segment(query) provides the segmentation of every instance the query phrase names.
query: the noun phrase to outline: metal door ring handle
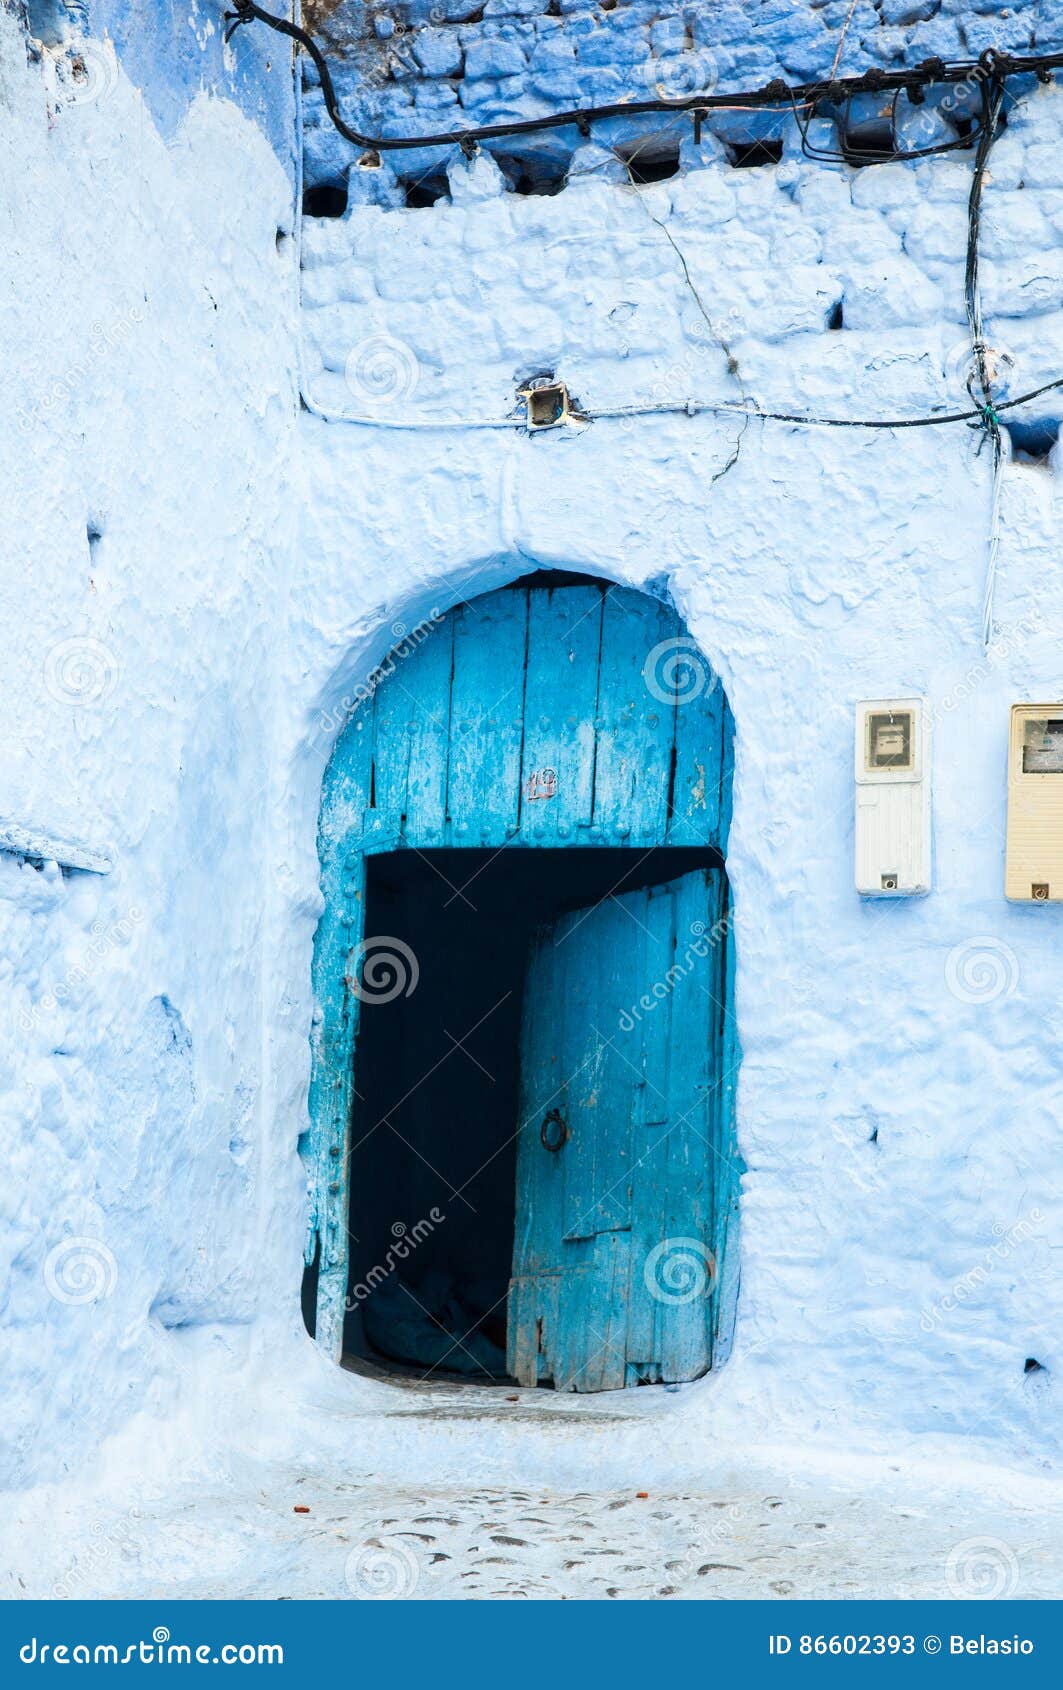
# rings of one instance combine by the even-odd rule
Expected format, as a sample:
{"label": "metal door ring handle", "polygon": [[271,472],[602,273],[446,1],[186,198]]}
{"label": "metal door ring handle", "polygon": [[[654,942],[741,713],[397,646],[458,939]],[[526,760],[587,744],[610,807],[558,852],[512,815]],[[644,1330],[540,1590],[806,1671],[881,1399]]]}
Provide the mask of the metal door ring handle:
{"label": "metal door ring handle", "polygon": [[541,1125],[540,1138],[544,1149],[551,1153],[556,1154],[570,1138],[570,1131],[559,1110],[553,1108],[545,1116]]}

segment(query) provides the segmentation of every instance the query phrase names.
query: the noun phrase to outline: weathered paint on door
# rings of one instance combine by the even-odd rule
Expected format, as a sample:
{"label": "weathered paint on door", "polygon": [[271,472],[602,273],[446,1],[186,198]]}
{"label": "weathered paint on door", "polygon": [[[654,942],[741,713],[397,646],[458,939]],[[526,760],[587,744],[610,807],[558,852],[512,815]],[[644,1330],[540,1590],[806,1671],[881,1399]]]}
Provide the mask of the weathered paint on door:
{"label": "weathered paint on door", "polygon": [[645,595],[605,583],[515,586],[463,604],[387,660],[370,696],[350,717],[337,742],[324,782],[319,838],[325,908],[315,940],[310,1128],[302,1144],[310,1195],[306,1260],[318,1263],[317,1340],[336,1357],[340,1355],[348,1273],[349,1132],[359,1014],[359,948],[363,937],[365,864],[369,854],[410,847],[682,846],[724,852],[730,817],[732,722],[721,687],[673,609]]}
{"label": "weathered paint on door", "polygon": [[509,1370],[522,1385],[551,1381],[559,1390],[598,1391],[646,1381],[676,1382],[696,1378],[710,1367],[717,1310],[717,1255],[733,1192],[722,1116],[726,1108],[726,888],[722,871],[708,868],[568,914],[540,935],[532,951],[525,992],[514,1271],[509,1300]]}

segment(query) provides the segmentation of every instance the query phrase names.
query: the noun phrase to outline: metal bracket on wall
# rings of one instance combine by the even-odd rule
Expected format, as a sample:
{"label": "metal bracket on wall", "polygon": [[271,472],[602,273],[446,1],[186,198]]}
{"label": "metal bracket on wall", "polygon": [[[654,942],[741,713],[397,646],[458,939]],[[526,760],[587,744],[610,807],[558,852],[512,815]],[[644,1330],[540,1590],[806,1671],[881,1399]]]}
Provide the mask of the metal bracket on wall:
{"label": "metal bracket on wall", "polygon": [[0,819],[0,853],[11,853],[42,861],[53,861],[63,868],[74,869],[100,874],[112,872],[113,859],[105,852],[80,843],[60,839],[36,830]]}

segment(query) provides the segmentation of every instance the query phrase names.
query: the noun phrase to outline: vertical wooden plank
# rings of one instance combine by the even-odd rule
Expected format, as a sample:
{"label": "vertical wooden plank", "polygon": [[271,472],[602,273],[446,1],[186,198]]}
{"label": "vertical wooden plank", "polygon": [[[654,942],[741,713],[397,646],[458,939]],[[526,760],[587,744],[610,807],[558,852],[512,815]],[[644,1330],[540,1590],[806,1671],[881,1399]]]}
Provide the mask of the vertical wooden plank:
{"label": "vertical wooden plank", "polygon": [[357,885],[344,887],[334,905],[343,918],[331,921],[318,953],[322,994],[320,1039],[313,1068],[310,1115],[317,1124],[314,1165],[316,1227],[319,1243],[316,1336],[323,1349],[338,1362],[341,1358],[348,1283],[348,1229],[350,1126],[353,1095],[353,1060],[358,1021],[358,999],[349,986],[349,970],[364,929],[364,857],[357,857],[353,875]]}
{"label": "vertical wooden plank", "polygon": [[720,804],[717,847],[722,855],[726,853],[733,810],[734,736],[735,728],[734,719],[720,688],[721,743]]}
{"label": "vertical wooden plank", "polygon": [[453,631],[448,618],[410,656],[397,658],[375,692],[372,788],[374,801],[369,835],[376,847],[393,846],[405,835],[421,849],[445,843],[446,772],[450,733],[449,710]]}
{"label": "vertical wooden plank", "polygon": [[452,620],[448,616],[411,655],[400,662],[386,685],[402,694],[407,710],[407,779],[402,831],[405,838],[421,850],[446,844],[446,805],[451,726],[450,713],[454,631]]}
{"label": "vertical wooden plank", "polygon": [[667,842],[672,846],[718,848],[721,837],[721,784],[723,769],[723,734],[725,703],[722,687],[701,650],[677,622],[671,659],[676,680],[675,739],[675,764],[671,815],[669,819]]}
{"label": "vertical wooden plank", "polygon": [[546,1346],[557,1339],[558,1277],[560,1272],[564,1178],[563,1151],[553,1156],[541,1147],[542,1120],[553,1110],[564,1120],[568,1109],[563,1045],[566,1033],[566,956],[556,952],[551,931],[540,934],[531,948],[525,982],[521,1050],[520,1114],[517,1132],[514,1261],[508,1301],[507,1336],[507,1368],[521,1383],[531,1384],[552,1372]]}
{"label": "vertical wooden plank", "polygon": [[556,928],[558,948],[567,947],[570,953],[569,984],[565,1002],[572,1070],[567,1089],[571,1138],[564,1151],[566,1169],[564,1239],[590,1238],[632,1225],[630,1178],[632,1121],[640,1106],[642,1077],[637,1048],[629,1049],[630,1037],[620,1025],[633,957],[639,954],[647,894],[642,890],[566,916]]}
{"label": "vertical wooden plank", "polygon": [[719,929],[722,876],[718,870],[702,870],[683,877],[669,887],[675,938],[670,1006],[669,1124],[654,1182],[660,1233],[645,1240],[650,1247],[642,1267],[642,1288],[654,1303],[656,1355],[664,1381],[687,1380],[705,1371],[711,1363],[711,1319],[716,1273],[716,1244],[713,1221],[716,1097],[720,1073],[720,996],[722,977],[723,936]]}
{"label": "vertical wooden plank", "polygon": [[511,1282],[507,1317],[507,1371],[521,1386],[534,1387],[542,1379],[554,1379],[560,1327],[559,1297],[562,1280],[561,1273],[540,1273],[513,1278]]}
{"label": "vertical wooden plank", "polygon": [[663,1126],[668,1123],[672,1042],[670,1034],[672,979],[675,946],[674,902],[667,887],[656,886],[649,889],[644,915],[646,930],[637,978],[637,1001],[631,1013],[637,1017],[639,1037],[639,1058],[645,1081],[641,1122],[646,1131],[644,1142],[653,1142],[648,1129]]}
{"label": "vertical wooden plank", "polygon": [[[547,1138],[553,1138],[558,1122],[569,1123],[572,1114],[570,1088],[576,1064],[573,1060],[573,1021],[570,1011],[579,957],[556,946],[554,931],[546,930],[536,941],[525,987],[526,1029],[523,1044],[520,1118],[517,1151],[518,1195],[518,1233],[524,1244],[523,1271],[555,1271],[562,1260],[564,1194],[567,1145],[554,1154],[542,1147],[543,1128],[548,1116],[554,1117],[547,1128]],[[529,1207],[522,1213],[520,1205],[526,1200]]]}
{"label": "vertical wooden plank", "polygon": [[409,753],[409,705],[401,690],[385,679],[376,690],[373,700],[373,758],[371,774],[372,808],[367,819],[366,839],[377,849],[392,848],[401,835],[406,806]]}
{"label": "vertical wooden plank", "polygon": [[569,1264],[560,1282],[557,1337],[552,1358],[554,1384],[557,1389],[584,1393],[623,1388],[626,1368],[626,1294],[628,1279],[628,1234],[611,1231],[581,1245],[566,1245],[567,1250],[579,1251],[583,1259]]}
{"label": "vertical wooden plank", "polygon": [[457,846],[502,846],[515,835],[519,824],[528,592],[510,590],[487,595],[452,613],[454,625],[452,702],[447,807],[450,843]]}
{"label": "vertical wooden plank", "polygon": [[632,980],[632,1002],[628,1014],[644,1081],[633,1143],[632,1172],[632,1200],[633,1222],[629,1263],[627,1356],[634,1375],[654,1380],[661,1378],[655,1302],[648,1291],[644,1273],[645,1262],[661,1235],[660,1201],[666,1186],[667,1148],[671,1119],[670,1091],[672,1046],[671,1027],[672,973],[675,955],[674,901],[667,887],[653,887],[647,893],[644,913],[645,931],[638,968]]}
{"label": "vertical wooden plank", "polygon": [[675,716],[675,687],[668,661],[678,624],[674,612],[643,594],[614,587],[605,594],[596,729],[595,780],[592,839],[606,845],[656,845],[663,841],[667,827]]}
{"label": "vertical wooden plank", "polygon": [[[714,1365],[722,1364],[730,1353],[737,1302],[741,1258],[739,1198],[745,1165],[738,1145],[736,1127],[737,1082],[741,1053],[735,1008],[736,939],[730,889],[722,875],[723,921],[726,931],[722,949],[722,1027],[720,1043],[720,1079],[715,1094],[716,1111],[714,1142],[720,1154],[714,1159],[714,1230],[718,1269],[712,1323]],[[725,795],[729,810],[729,793],[725,786]]]}
{"label": "vertical wooden plank", "polygon": [[316,1325],[317,1342],[336,1360],[340,1360],[347,1289],[347,1164],[357,1006],[346,985],[348,955],[361,938],[364,903],[364,859],[360,853],[369,798],[372,751],[372,706],[368,702],[355,712],[339,736],[324,777],[318,844],[324,907],[315,940],[313,974],[312,1068],[309,1101],[310,1127],[299,1147],[307,1169],[308,1207],[306,1261],[319,1261]]}
{"label": "vertical wooden plank", "polygon": [[323,778],[318,840],[319,856],[324,870],[342,854],[348,856],[360,845],[365,833],[366,814],[370,804],[370,780],[372,760],[374,714],[372,700],[368,701],[357,708],[340,731]]}
{"label": "vertical wooden plank", "polygon": [[[555,929],[558,954],[564,954],[565,984],[562,1001],[567,1024],[562,1049],[569,1080],[566,1088],[571,1136],[558,1159],[564,1161],[563,1274],[559,1290],[557,1327],[550,1357],[556,1389],[583,1392],[620,1388],[624,1381],[630,1209],[630,1142],[641,1074],[617,1052],[622,992],[638,930],[617,898],[563,917]],[[630,900],[637,906],[642,893]]]}
{"label": "vertical wooden plank", "polygon": [[521,843],[539,846],[580,842],[579,834],[592,824],[594,740],[603,594],[596,588],[571,587],[552,591],[544,588],[528,588],[528,627],[520,829]]}

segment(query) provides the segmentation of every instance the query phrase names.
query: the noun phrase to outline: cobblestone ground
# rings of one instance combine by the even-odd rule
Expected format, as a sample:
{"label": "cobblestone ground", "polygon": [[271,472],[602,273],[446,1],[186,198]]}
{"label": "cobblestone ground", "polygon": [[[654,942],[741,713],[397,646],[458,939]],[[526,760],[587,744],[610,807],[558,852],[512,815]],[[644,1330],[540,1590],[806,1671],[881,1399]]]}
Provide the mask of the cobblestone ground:
{"label": "cobblestone ground", "polygon": [[130,1517],[99,1519],[53,1564],[16,1566],[8,1594],[166,1597],[671,1599],[1004,1596],[1042,1598],[1058,1595],[1063,1554],[1061,1515],[1053,1509],[982,1502],[947,1492],[888,1502],[807,1484],[773,1494],[733,1491],[717,1494],[562,1493],[535,1488],[408,1489],[323,1482],[322,1477],[286,1470],[257,1485],[173,1499]]}

